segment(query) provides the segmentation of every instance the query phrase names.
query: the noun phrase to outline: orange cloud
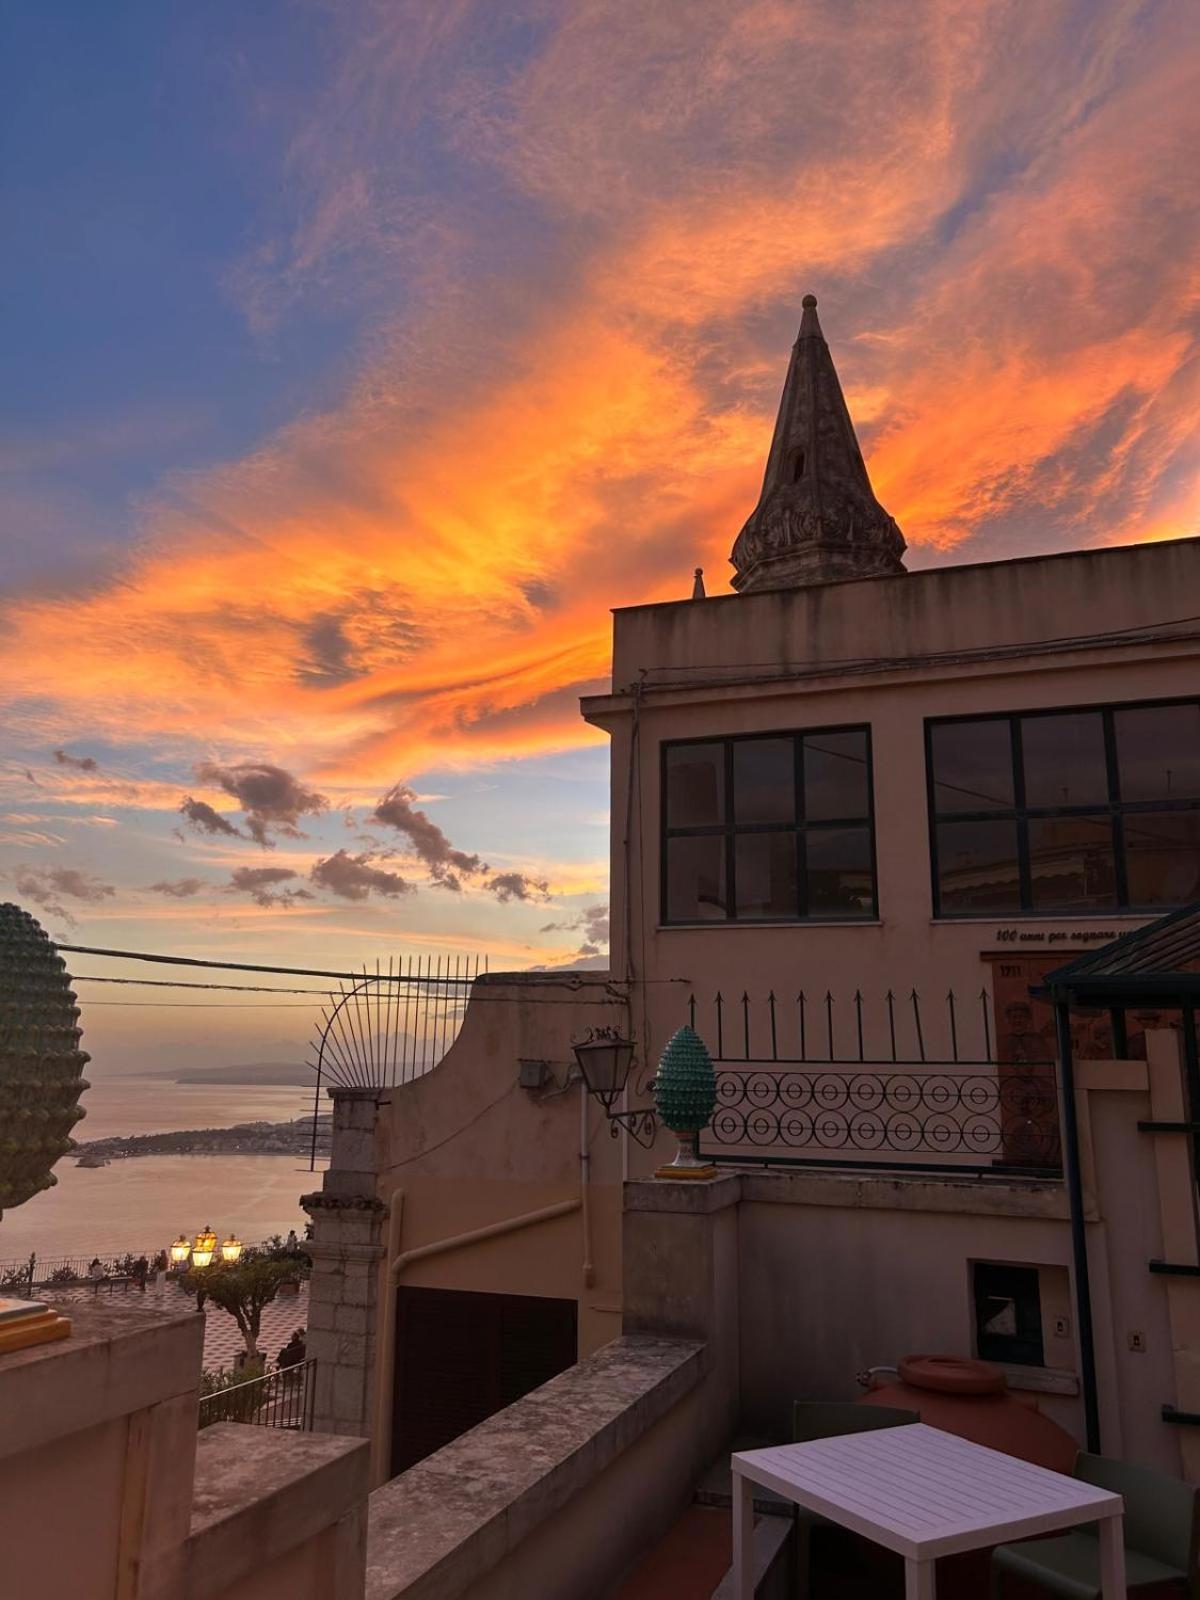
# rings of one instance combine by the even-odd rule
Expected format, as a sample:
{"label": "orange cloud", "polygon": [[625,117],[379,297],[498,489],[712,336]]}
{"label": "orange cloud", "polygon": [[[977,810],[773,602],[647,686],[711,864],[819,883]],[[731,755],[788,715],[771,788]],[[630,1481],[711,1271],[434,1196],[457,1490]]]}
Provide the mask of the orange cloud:
{"label": "orange cloud", "polygon": [[[1027,539],[1046,545],[1189,532],[1196,478],[1178,475],[1196,403],[1191,322],[1197,302],[1196,94],[1183,92],[1184,37],[1170,17],[1151,28],[1114,0],[1078,28],[1046,9],[941,0],[886,16],[875,6],[721,0],[634,9],[614,3],[566,7],[522,70],[484,85],[451,48],[486,13],[462,5],[420,34],[416,75],[399,44],[413,8],[351,40],[328,97],[292,148],[306,200],[282,268],[255,257],[238,281],[262,326],[316,291],[342,254],[375,272],[396,240],[435,233],[444,286],[423,275],[400,323],[384,330],[341,405],[287,427],[246,460],[168,482],[144,510],[141,548],[118,575],[68,599],[25,596],[11,606],[0,665],[15,727],[31,738],[63,740],[85,727],[110,741],[156,741],[190,758],[274,760],[341,795],[375,793],[426,768],[516,759],[596,739],[577,717],[575,694],[607,674],[610,605],[684,596],[698,561],[719,591],[729,545],[754,499],[801,291],[813,287],[862,428],[876,487],[915,547]],[[463,209],[411,203],[385,184],[399,78],[409,96],[427,94],[489,180],[538,205],[550,242],[524,278],[494,282]],[[176,787],[141,783],[129,803],[177,805]],[[73,790],[90,804],[120,804],[117,785]]]}

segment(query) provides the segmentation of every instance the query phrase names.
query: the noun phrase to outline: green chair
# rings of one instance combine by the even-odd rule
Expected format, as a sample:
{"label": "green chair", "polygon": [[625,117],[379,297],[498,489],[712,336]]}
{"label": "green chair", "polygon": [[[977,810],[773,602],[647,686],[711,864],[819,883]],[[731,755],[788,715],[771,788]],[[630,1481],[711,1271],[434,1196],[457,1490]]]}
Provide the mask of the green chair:
{"label": "green chair", "polygon": [[[1073,1476],[1123,1496],[1127,1587],[1130,1594],[1148,1586],[1171,1584],[1190,1600],[1200,1600],[1200,1490],[1165,1473],[1081,1451]],[[992,1600],[1000,1600],[1008,1573],[1065,1600],[1098,1600],[1101,1595],[1099,1545],[1094,1526],[1063,1535],[998,1546],[992,1557]]]}
{"label": "green chair", "polygon": [[[914,1410],[837,1401],[795,1401],[793,1407],[792,1442],[800,1442],[918,1423],[921,1417]],[[809,1594],[811,1580],[811,1538],[816,1530],[836,1526],[818,1513],[796,1507],[796,1591],[801,1597]]]}

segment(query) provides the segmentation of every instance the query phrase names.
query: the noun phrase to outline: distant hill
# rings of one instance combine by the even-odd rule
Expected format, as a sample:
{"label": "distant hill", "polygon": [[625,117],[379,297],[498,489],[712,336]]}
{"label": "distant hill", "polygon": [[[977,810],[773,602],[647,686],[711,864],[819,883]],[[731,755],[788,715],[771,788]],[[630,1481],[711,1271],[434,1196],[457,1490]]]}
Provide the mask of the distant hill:
{"label": "distant hill", "polygon": [[315,1080],[313,1072],[302,1063],[274,1062],[256,1062],[220,1066],[156,1071],[146,1076],[179,1083],[208,1085],[221,1084],[312,1087]]}

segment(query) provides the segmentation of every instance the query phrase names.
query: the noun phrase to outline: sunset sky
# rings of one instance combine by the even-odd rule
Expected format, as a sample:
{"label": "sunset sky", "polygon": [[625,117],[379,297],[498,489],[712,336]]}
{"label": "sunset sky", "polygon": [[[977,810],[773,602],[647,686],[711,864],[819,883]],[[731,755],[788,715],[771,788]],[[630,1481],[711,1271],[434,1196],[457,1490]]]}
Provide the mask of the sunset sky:
{"label": "sunset sky", "polygon": [[[494,967],[564,962],[602,950],[607,881],[607,748],[576,706],[607,678],[611,606],[686,596],[695,564],[724,593],[730,545],[755,499],[802,294],[815,292],[878,495],[907,535],[912,568],[1197,532],[1200,260],[1200,39],[1193,0],[329,0],[124,0],[119,6],[20,0],[10,9],[3,98],[5,370],[0,452],[3,892],[75,942],[241,960],[348,966],[396,953],[486,951]],[[195,1034],[199,1014],[160,1008],[93,1013],[107,1040]],[[290,1052],[280,1013],[213,1013],[239,1050]]]}

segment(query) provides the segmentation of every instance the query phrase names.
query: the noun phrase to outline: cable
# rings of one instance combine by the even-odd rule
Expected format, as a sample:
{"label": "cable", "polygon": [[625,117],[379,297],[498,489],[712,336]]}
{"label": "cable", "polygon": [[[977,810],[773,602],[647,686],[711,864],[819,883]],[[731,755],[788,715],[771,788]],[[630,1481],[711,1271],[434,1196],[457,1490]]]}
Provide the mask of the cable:
{"label": "cable", "polygon": [[241,992],[277,994],[309,994],[331,999],[336,997],[338,991],[328,990],[191,982],[183,980],[159,980],[113,977],[85,974],[72,974],[71,982],[90,982],[119,985],[127,985]]}
{"label": "cable", "polygon": [[63,943],[56,946],[58,950],[104,957],[222,970],[240,971],[278,975],[332,978],[357,983],[370,976],[381,982],[397,982],[427,985],[461,985],[473,980],[467,976],[453,977],[388,973],[347,972],[323,969],[307,969],[207,960],[136,951],[127,951],[96,947],[86,947]]}

